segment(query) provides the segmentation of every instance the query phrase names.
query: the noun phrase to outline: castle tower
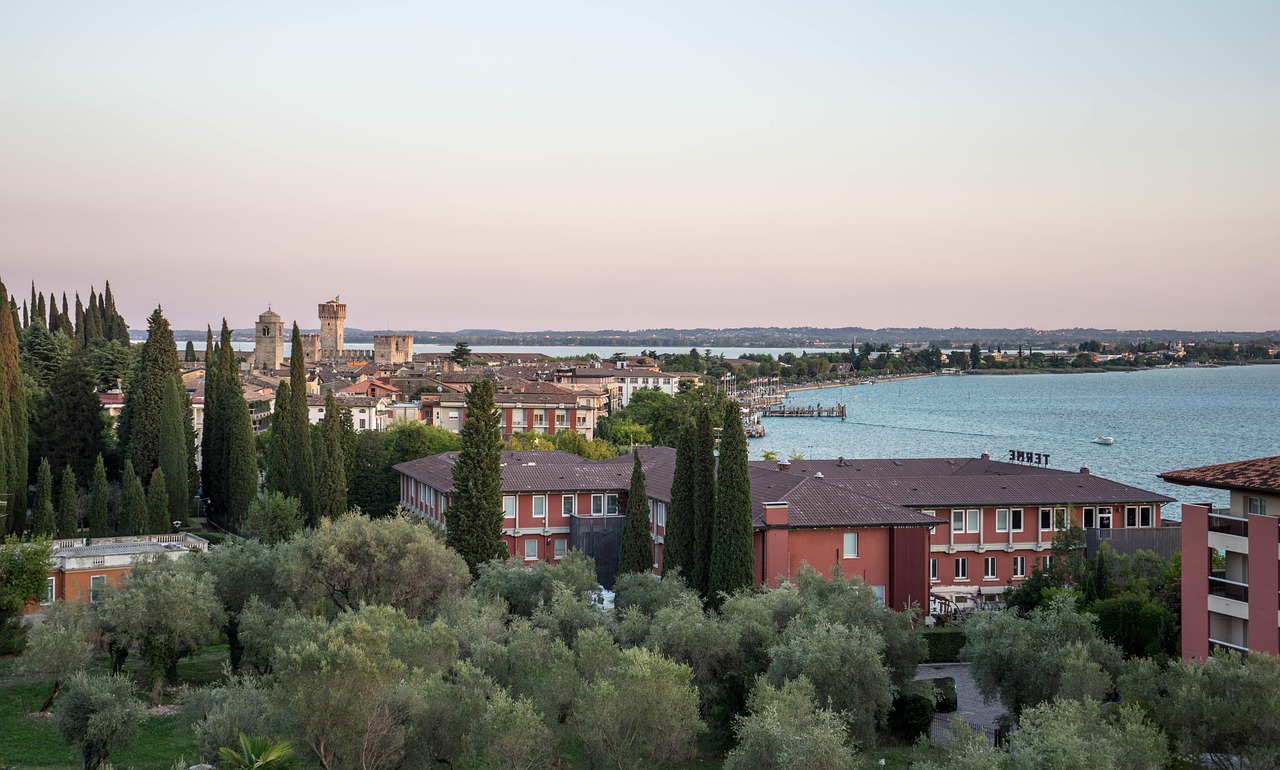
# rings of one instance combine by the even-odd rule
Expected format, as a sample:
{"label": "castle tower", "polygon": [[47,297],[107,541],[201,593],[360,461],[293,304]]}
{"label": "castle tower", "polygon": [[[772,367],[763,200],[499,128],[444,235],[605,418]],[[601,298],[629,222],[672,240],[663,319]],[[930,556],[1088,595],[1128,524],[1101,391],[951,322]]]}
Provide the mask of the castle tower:
{"label": "castle tower", "polygon": [[323,361],[337,363],[344,349],[344,329],[346,314],[346,305],[339,302],[339,298],[335,296],[334,300],[319,304],[318,312],[321,329],[320,355]]}
{"label": "castle tower", "polygon": [[411,362],[413,357],[413,335],[374,335],[374,363],[379,366],[386,366]]}
{"label": "castle tower", "polygon": [[253,362],[253,369],[261,371],[269,371],[278,369],[283,366],[284,336],[282,319],[280,315],[269,309],[259,316],[255,332],[255,344]]}
{"label": "castle tower", "polygon": [[313,366],[321,362],[320,356],[321,344],[321,335],[317,334],[300,334],[300,343],[304,364],[309,366]]}

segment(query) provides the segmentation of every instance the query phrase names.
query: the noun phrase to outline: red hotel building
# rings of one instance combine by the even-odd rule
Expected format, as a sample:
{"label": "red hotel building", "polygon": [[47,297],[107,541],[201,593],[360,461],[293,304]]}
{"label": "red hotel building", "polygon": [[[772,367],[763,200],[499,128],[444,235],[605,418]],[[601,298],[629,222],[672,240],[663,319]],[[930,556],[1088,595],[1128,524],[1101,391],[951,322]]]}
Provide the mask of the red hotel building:
{"label": "red hotel building", "polygon": [[[1165,482],[1230,491],[1228,508],[1216,508],[1209,504],[1182,504],[1182,654],[1185,659],[1205,659],[1218,647],[1280,655],[1280,456],[1171,471],[1159,475]],[[1214,569],[1214,556],[1219,557],[1220,568]]]}

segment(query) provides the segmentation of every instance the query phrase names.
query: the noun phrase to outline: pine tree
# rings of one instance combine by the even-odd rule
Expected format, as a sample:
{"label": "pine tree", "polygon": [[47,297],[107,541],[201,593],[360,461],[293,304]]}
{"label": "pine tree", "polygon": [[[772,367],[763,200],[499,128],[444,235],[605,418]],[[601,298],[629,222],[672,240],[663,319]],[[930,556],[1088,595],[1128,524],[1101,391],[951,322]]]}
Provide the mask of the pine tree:
{"label": "pine tree", "polygon": [[501,435],[492,380],[483,377],[473,384],[466,400],[466,421],[461,432],[462,447],[452,470],[453,492],[446,515],[446,543],[464,557],[474,576],[479,565],[494,559],[503,559],[509,553],[502,536],[502,502]]}
{"label": "pine tree", "polygon": [[149,520],[146,493],[141,480],[135,472],[131,461],[126,460],[122,477],[121,488],[122,494],[121,501],[120,520],[122,533],[126,535],[144,535],[149,528]]}
{"label": "pine tree", "polygon": [[192,340],[187,340],[184,353],[184,362],[196,362],[197,360],[194,344]]}
{"label": "pine tree", "polygon": [[321,420],[317,456],[317,505],[320,518],[336,518],[347,512],[347,496],[345,471],[344,440],[341,409],[331,390],[326,396],[325,417]]}
{"label": "pine tree", "polygon": [[75,474],[69,465],[64,467],[62,475],[58,500],[57,517],[57,538],[74,538],[78,536],[80,521],[78,511],[78,495]]}
{"label": "pine tree", "polygon": [[289,415],[291,446],[290,468],[290,494],[298,499],[307,524],[312,527],[317,523],[316,488],[315,466],[310,437],[310,423],[306,384],[306,371],[299,329],[296,321],[293,325],[290,364],[290,395],[291,403]]}
{"label": "pine tree", "polygon": [[95,458],[107,450],[107,429],[96,391],[96,381],[86,365],[84,350],[73,351],[50,382],[48,396],[44,403],[40,420],[40,443],[54,468],[70,465],[78,479],[88,479],[92,476]]}
{"label": "pine tree", "polygon": [[184,390],[180,388],[178,379],[170,377],[168,381],[162,405],[158,467],[164,470],[167,487],[169,510],[169,521],[186,521],[188,516],[189,485],[188,477],[191,442],[186,428],[191,424],[189,400]]}
{"label": "pine tree", "polygon": [[42,458],[37,471],[37,483],[33,511],[32,532],[38,536],[55,536],[57,532],[57,518],[53,500],[53,485],[51,468],[47,458]]}
{"label": "pine tree", "polygon": [[627,502],[625,518],[620,544],[618,573],[651,572],[653,565],[653,541],[650,528],[649,505],[644,471],[637,450],[633,449],[633,467]]}
{"label": "pine tree", "polygon": [[98,454],[93,471],[91,489],[91,502],[88,520],[89,538],[99,538],[108,536],[109,520],[109,489],[103,456]]}
{"label": "pine tree", "polygon": [[292,442],[289,417],[289,409],[292,402],[289,381],[282,381],[276,393],[269,435],[265,486],[268,491],[288,495],[291,475],[290,462]]}
{"label": "pine tree", "polygon": [[146,528],[148,534],[168,534],[171,530],[170,507],[167,488],[167,482],[163,469],[158,467],[153,471],[147,492],[146,505],[148,518]]}
{"label": "pine tree", "polygon": [[685,426],[677,443],[677,449],[672,481],[662,556],[662,570],[664,575],[678,571],[686,580],[691,580],[693,550],[694,468],[694,428],[691,424]]}
{"label": "pine tree", "polygon": [[[7,314],[0,314],[0,501],[4,502],[9,514],[0,519],[0,537],[7,532],[20,532],[23,528],[23,513],[26,507],[27,495],[29,427],[26,395],[19,363],[17,331]],[[0,281],[0,303],[8,298],[7,288]]]}
{"label": "pine tree", "polygon": [[738,402],[730,401],[726,406],[721,437],[716,483],[715,513],[713,526],[708,599],[714,605],[719,606],[722,593],[731,595],[737,591],[752,586],[754,565],[753,522],[747,443]]}
{"label": "pine tree", "polygon": [[716,492],[715,483],[715,435],[709,408],[704,402],[695,407],[694,422],[694,444],[693,515],[691,519],[693,527],[693,552],[689,583],[704,599],[708,597],[713,524]]}

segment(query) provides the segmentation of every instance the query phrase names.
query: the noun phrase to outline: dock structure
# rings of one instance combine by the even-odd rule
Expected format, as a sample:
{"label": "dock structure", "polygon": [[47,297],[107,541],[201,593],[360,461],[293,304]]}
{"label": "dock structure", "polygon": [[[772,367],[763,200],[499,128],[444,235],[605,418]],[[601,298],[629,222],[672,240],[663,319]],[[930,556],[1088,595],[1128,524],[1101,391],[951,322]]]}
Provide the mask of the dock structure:
{"label": "dock structure", "polygon": [[806,406],[786,405],[780,405],[763,408],[759,413],[764,417],[822,417],[846,419],[846,407],[843,403],[832,406],[824,406],[820,403]]}

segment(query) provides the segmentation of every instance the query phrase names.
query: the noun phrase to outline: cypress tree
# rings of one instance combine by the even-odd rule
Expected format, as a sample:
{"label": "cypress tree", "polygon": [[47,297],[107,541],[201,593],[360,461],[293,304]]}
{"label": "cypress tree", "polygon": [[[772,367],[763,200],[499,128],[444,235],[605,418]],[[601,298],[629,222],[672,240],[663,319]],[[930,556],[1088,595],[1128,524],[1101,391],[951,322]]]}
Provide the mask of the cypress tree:
{"label": "cypress tree", "polygon": [[704,401],[696,407],[694,415],[693,506],[692,526],[693,532],[693,542],[690,584],[704,599],[708,597],[713,523],[715,514],[716,480],[715,435],[709,408]]}
{"label": "cypress tree", "polygon": [[256,449],[250,412],[239,377],[238,364],[231,342],[230,331],[224,318],[222,332],[222,343],[218,357],[218,415],[220,440],[225,448],[221,460],[221,480],[220,493],[223,498],[223,509],[229,520],[238,525],[247,517],[249,506],[256,500],[258,484]]}
{"label": "cypress tree", "polygon": [[147,534],[168,534],[171,530],[170,507],[167,489],[168,485],[163,468],[158,467],[153,472],[147,492],[147,512],[148,516],[147,529]]}
{"label": "cypress tree", "polygon": [[619,552],[619,574],[635,572],[651,572],[653,564],[653,540],[651,535],[648,498],[644,471],[637,450],[633,449],[633,467]]}
{"label": "cypress tree", "polygon": [[679,437],[672,481],[662,556],[662,570],[664,575],[678,571],[687,581],[692,576],[693,534],[693,489],[694,429],[691,424],[685,426]]}
{"label": "cypress tree", "polygon": [[[201,447],[201,484],[203,497],[207,498],[215,515],[225,518],[227,514],[223,508],[222,475],[224,471],[226,448],[222,430],[223,422],[220,418],[220,407],[218,396],[220,381],[219,366],[212,359],[206,360],[202,440]],[[206,351],[213,351],[211,327],[207,327]]]}
{"label": "cypress tree", "polygon": [[453,492],[446,513],[446,543],[461,554],[475,576],[479,564],[507,557],[508,550],[502,538],[502,506],[501,433],[492,380],[483,377],[473,384],[466,400],[466,421],[461,432],[462,446],[452,470]]}
{"label": "cypress tree", "polygon": [[57,538],[73,538],[78,536],[79,527],[78,498],[76,479],[72,469],[69,465],[64,467],[62,475],[58,501],[57,518]]}
{"label": "cypress tree", "polygon": [[332,390],[326,396],[325,415],[320,424],[317,458],[317,505],[320,518],[337,518],[347,511],[347,498],[345,468],[344,441],[341,410]]}
{"label": "cypress tree", "polygon": [[[47,312],[45,298],[43,293],[35,294],[36,300],[32,303],[36,308],[36,315],[47,328]],[[34,291],[34,283],[33,285],[33,293]]]}
{"label": "cypress tree", "polygon": [[266,486],[267,491],[288,495],[290,479],[291,436],[289,416],[289,408],[292,402],[289,381],[282,381],[277,389],[269,433],[269,441],[267,453]]}
{"label": "cypress tree", "polygon": [[57,532],[57,518],[53,502],[53,485],[51,468],[47,458],[42,458],[37,471],[37,481],[33,512],[32,530],[36,536],[55,536]]}
{"label": "cypress tree", "polygon": [[[0,499],[6,503],[7,515],[0,519],[0,537],[7,532],[20,532],[23,528],[27,497],[29,426],[28,410],[22,372],[19,367],[17,331],[8,314],[0,314]],[[8,298],[6,287],[0,281],[0,303]]]}
{"label": "cypress tree", "polygon": [[87,342],[85,336],[86,328],[84,307],[78,292],[75,292],[75,300],[74,337],[77,347],[84,347]]}
{"label": "cypress tree", "polygon": [[195,348],[192,340],[187,340],[184,353],[184,362],[196,362],[197,360]]}
{"label": "cypress tree", "polygon": [[310,437],[310,424],[306,385],[306,371],[298,325],[294,321],[292,333],[292,344],[290,360],[290,392],[291,406],[289,416],[291,445],[290,468],[290,495],[297,497],[308,525],[313,526],[317,521],[315,465]]}
{"label": "cypress tree", "polygon": [[721,437],[716,483],[715,513],[713,527],[708,599],[715,605],[719,606],[721,594],[730,594],[752,585],[754,565],[753,522],[747,442],[738,403],[731,400],[726,406]]}
{"label": "cypress tree", "polygon": [[188,514],[189,485],[188,476],[191,443],[186,428],[191,424],[189,402],[185,391],[180,388],[178,378],[169,377],[166,386],[161,415],[158,467],[164,470],[167,487],[169,510],[169,521],[186,521]]}
{"label": "cypress tree", "polygon": [[123,473],[121,487],[122,492],[120,518],[122,533],[126,535],[144,535],[149,528],[149,520],[146,495],[142,482],[135,472],[131,461],[126,460]]}
{"label": "cypress tree", "polygon": [[[181,397],[176,405],[185,417],[185,424],[176,426],[179,438],[172,445],[180,450],[194,430],[191,418],[190,405],[181,387],[177,351],[170,326],[158,306],[148,319],[148,338],[142,346],[135,370],[126,389],[124,405],[117,426],[118,439],[126,457],[134,462],[136,472],[143,478],[149,478],[160,460],[164,403],[170,384],[177,388]],[[194,464],[194,445],[188,445],[181,460],[189,470]],[[189,482],[184,471],[182,484]],[[171,423],[168,429],[172,430],[176,427]]]}
{"label": "cypress tree", "polygon": [[91,287],[88,303],[85,310],[85,327],[84,338],[86,343],[103,339],[103,322],[98,300],[95,290]]}
{"label": "cypress tree", "polygon": [[48,396],[43,406],[41,420],[41,443],[54,468],[70,465],[77,479],[88,479],[92,476],[95,458],[107,450],[107,428],[96,392],[96,382],[85,361],[85,354],[82,348],[68,356],[50,383]]}
{"label": "cypress tree", "polygon": [[109,526],[109,489],[103,456],[99,453],[94,467],[91,488],[91,502],[88,520],[89,538],[107,537]]}
{"label": "cypress tree", "polygon": [[25,330],[29,324],[29,312],[26,300],[24,299],[22,306],[22,324],[21,328]]}

